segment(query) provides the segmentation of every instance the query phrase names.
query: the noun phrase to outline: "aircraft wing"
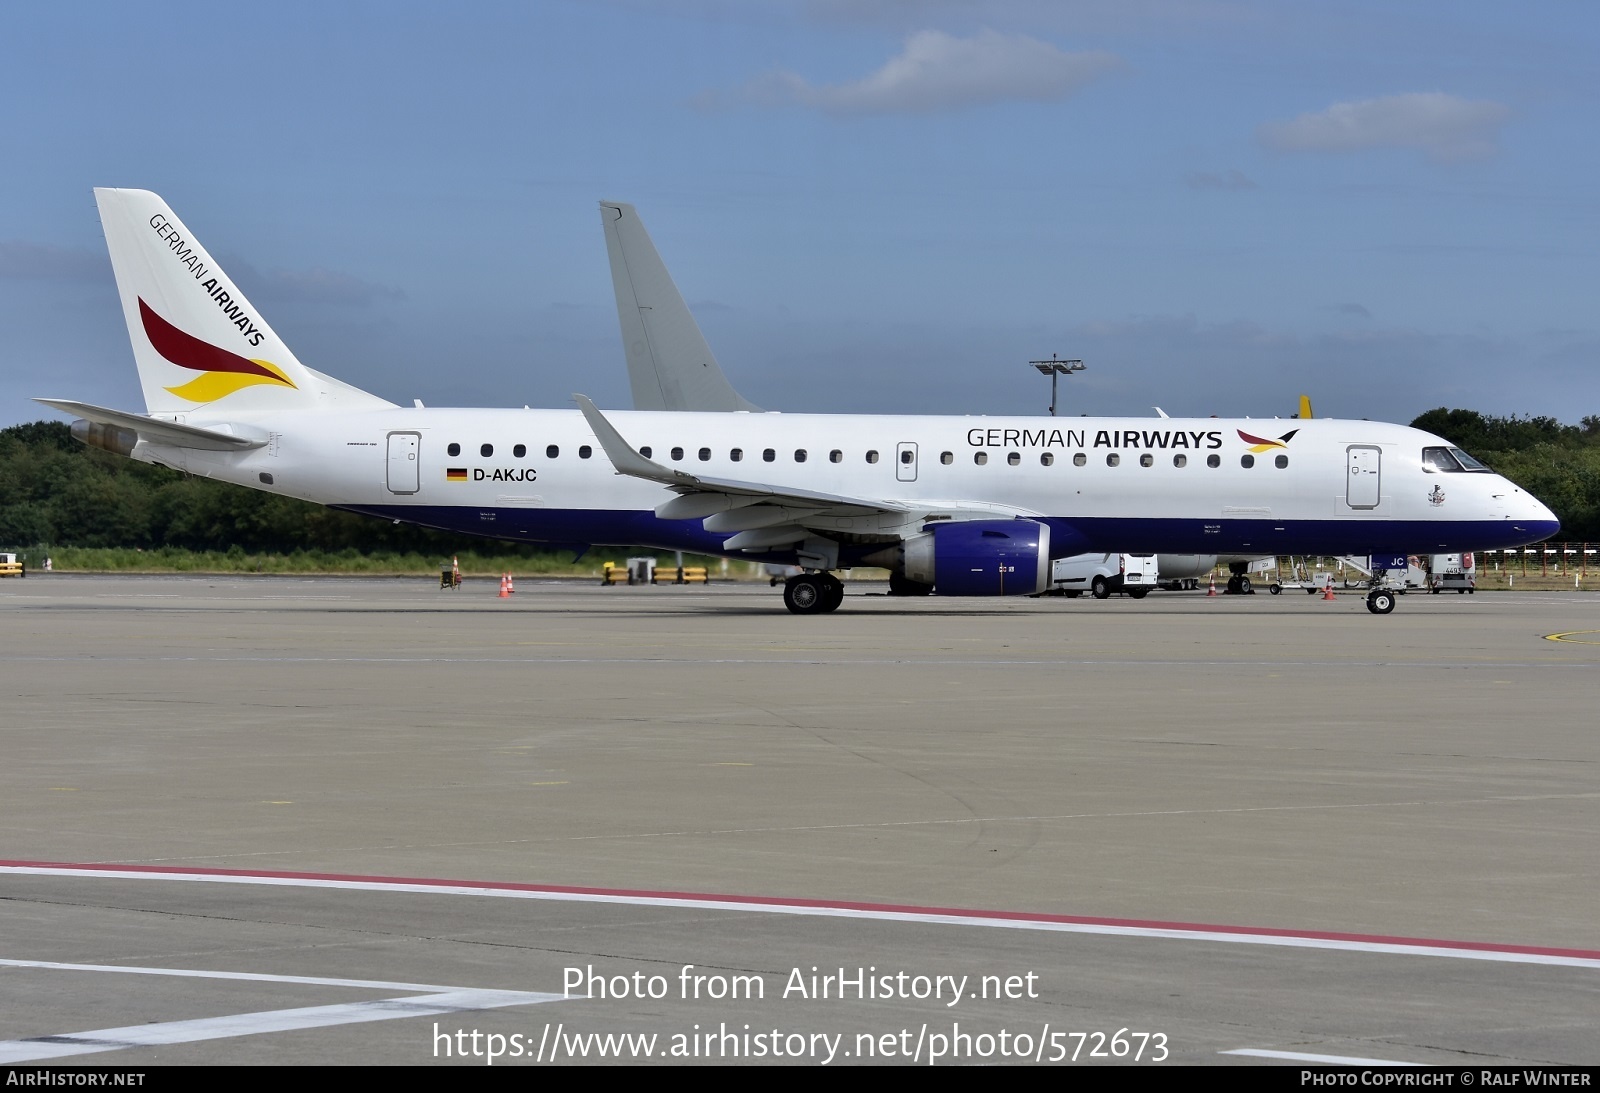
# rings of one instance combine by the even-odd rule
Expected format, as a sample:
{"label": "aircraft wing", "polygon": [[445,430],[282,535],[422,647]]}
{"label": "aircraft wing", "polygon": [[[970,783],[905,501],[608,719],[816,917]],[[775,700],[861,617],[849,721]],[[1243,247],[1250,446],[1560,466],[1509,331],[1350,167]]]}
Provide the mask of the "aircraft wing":
{"label": "aircraft wing", "polygon": [[861,542],[896,542],[920,532],[925,521],[1031,517],[1039,514],[987,503],[869,498],[824,493],[765,483],[707,477],[673,469],[646,458],[630,445],[589,398],[580,394],[573,397],[617,473],[662,484],[678,494],[654,510],[662,519],[700,519],[708,531],[731,533],[724,545],[728,550],[757,549],[789,544],[812,534]]}
{"label": "aircraft wing", "polygon": [[95,423],[133,431],[148,443],[171,447],[218,451],[238,451],[264,447],[268,441],[265,436],[240,435],[215,429],[198,427],[74,401],[36,398],[35,401]]}

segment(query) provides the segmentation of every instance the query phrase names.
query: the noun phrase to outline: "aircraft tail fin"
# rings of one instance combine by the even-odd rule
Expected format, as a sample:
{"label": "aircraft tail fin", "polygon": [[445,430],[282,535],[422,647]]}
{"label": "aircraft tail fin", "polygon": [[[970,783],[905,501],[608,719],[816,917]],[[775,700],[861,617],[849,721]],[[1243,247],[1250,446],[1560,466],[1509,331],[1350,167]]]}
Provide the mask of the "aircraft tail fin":
{"label": "aircraft tail fin", "polygon": [[602,201],[600,205],[635,410],[714,411],[760,410],[737,393],[723,373],[632,205]]}
{"label": "aircraft tail fin", "polygon": [[239,411],[383,408],[393,404],[303,366],[236,286],[158,195],[143,190],[96,188],[95,193],[148,411],[153,414],[180,414],[198,410]]}

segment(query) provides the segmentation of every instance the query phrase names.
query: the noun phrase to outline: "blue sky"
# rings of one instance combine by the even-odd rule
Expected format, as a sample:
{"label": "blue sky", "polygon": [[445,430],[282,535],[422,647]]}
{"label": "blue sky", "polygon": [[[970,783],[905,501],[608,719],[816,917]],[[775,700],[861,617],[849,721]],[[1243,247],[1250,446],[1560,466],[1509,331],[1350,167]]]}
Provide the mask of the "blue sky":
{"label": "blue sky", "polygon": [[0,45],[0,425],[52,416],[33,394],[143,408],[90,189],[101,184],[159,191],[306,363],[402,404],[569,406],[573,390],[616,408],[630,404],[596,201],[634,203],[732,381],[757,405],[796,412],[1043,414],[1049,386],[1026,362],[1052,353],[1085,359],[1089,370],[1063,383],[1062,413],[1286,416],[1309,393],[1319,415],[1405,420],[1439,405],[1576,420],[1600,412],[1600,325],[1594,316],[1600,243],[1600,11],[1580,2],[1539,5],[1022,0],[553,0],[522,4],[33,5],[11,9]]}

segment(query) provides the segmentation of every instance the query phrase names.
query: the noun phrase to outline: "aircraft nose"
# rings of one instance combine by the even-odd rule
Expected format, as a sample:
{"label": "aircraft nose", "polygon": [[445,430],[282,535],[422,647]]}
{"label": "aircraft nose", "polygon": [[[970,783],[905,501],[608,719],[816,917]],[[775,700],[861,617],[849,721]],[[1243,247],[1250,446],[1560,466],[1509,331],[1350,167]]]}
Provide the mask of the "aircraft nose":
{"label": "aircraft nose", "polygon": [[1529,536],[1528,542],[1534,542],[1551,538],[1560,531],[1560,522],[1551,509],[1532,495],[1519,490],[1516,494],[1508,514],[1517,530]]}

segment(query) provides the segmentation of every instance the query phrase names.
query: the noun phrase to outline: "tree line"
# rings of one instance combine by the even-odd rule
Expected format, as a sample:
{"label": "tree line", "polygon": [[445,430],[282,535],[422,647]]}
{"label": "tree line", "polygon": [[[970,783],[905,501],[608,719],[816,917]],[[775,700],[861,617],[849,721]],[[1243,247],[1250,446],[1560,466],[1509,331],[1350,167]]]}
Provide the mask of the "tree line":
{"label": "tree line", "polygon": [[[480,540],[347,513],[306,502],[192,476],[85,447],[71,439],[67,424],[42,420],[0,430],[0,547],[65,546],[290,553],[295,551],[448,554]],[[1600,541],[1600,416],[1587,416],[1575,427],[1548,417],[1498,417],[1469,410],[1439,408],[1420,415],[1411,425],[1450,440],[1548,504],[1562,522],[1562,539]],[[503,553],[545,554],[538,548],[505,543]]]}
{"label": "tree line", "polygon": [[1570,541],[1600,541],[1600,415],[1585,416],[1577,426],[1566,425],[1551,417],[1499,417],[1468,410],[1439,408],[1423,413],[1411,425],[1449,440],[1548,505],[1561,522],[1560,539]]}

